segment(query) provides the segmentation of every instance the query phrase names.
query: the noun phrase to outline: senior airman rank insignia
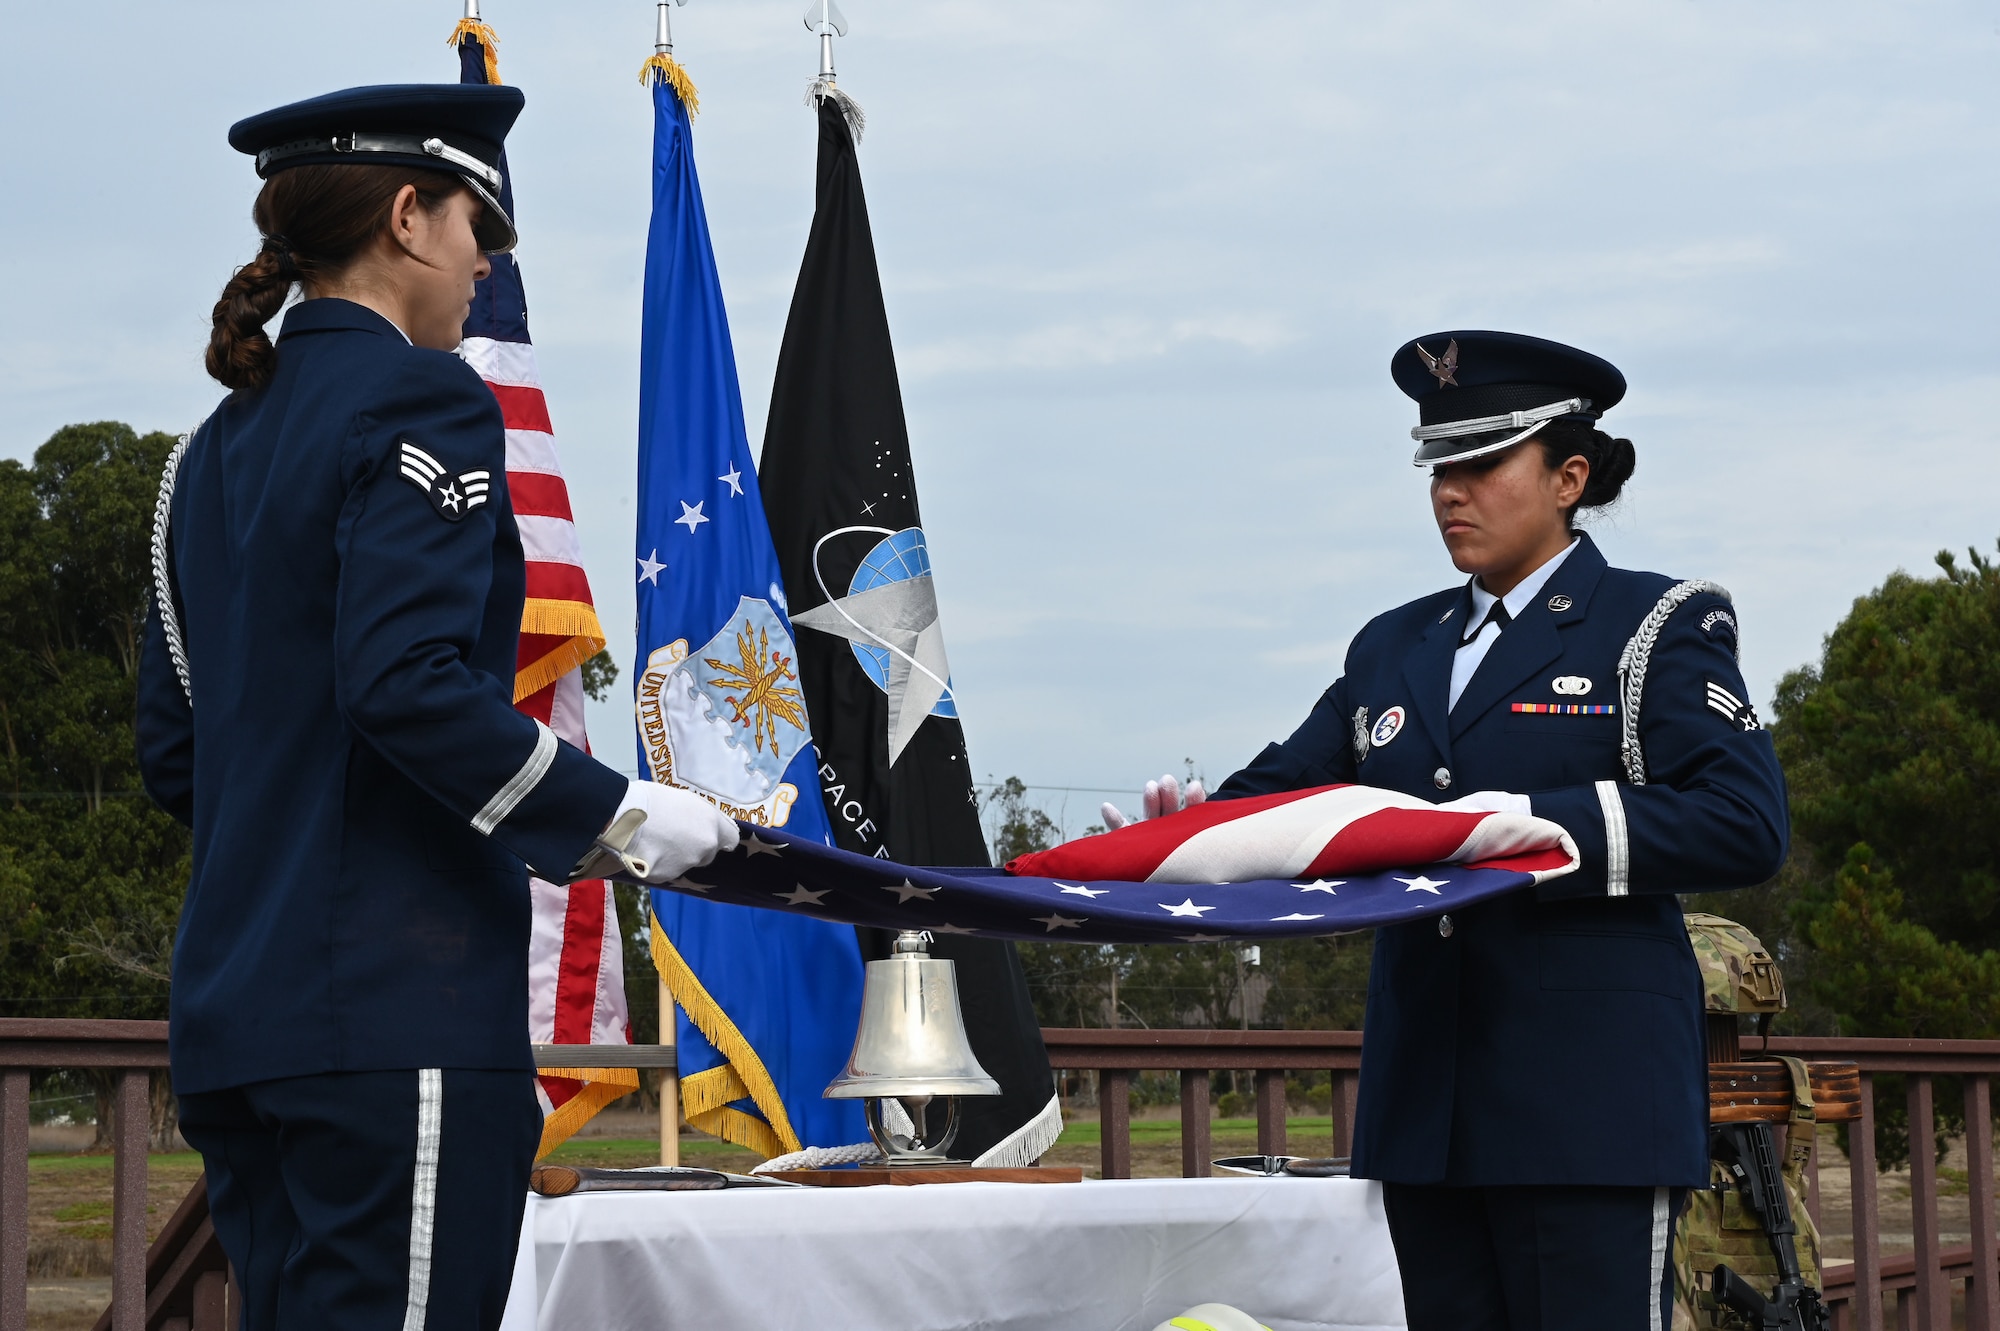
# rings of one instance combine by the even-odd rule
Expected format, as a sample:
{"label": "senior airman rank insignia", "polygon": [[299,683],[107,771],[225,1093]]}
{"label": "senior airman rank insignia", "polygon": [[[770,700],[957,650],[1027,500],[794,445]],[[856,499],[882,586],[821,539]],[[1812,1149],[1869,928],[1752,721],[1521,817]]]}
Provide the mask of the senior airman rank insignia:
{"label": "senior airman rank insignia", "polygon": [[1708,680],[1706,688],[1706,702],[1708,707],[1721,715],[1740,730],[1745,732],[1762,730],[1763,726],[1752,705],[1736,697],[1733,692],[1712,680]]}
{"label": "senior airman rank insignia", "polygon": [[436,512],[448,521],[459,522],[473,509],[486,503],[489,498],[491,475],[487,470],[469,471],[453,475],[431,455],[406,439],[400,442],[400,470],[402,475],[425,492]]}

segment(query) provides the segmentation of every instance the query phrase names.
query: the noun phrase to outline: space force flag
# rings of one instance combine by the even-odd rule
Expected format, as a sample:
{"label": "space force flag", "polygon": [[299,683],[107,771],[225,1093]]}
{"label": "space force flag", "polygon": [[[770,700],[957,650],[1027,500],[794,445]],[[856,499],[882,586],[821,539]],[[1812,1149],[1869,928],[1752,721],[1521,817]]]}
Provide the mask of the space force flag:
{"label": "space force flag", "polygon": [[[514,689],[517,708],[550,727],[564,741],[588,751],[580,665],[607,645],[593,602],[528,327],[523,276],[513,254],[492,255],[490,275],[477,284],[462,332],[461,354],[488,385],[500,405],[505,429],[508,485],[525,557],[526,591]],[[608,883],[595,880],[562,885],[531,877],[531,929],[529,955],[529,1037],[540,1045],[630,1044],[617,909]],[[638,1088],[637,1073],[629,1068],[545,1068],[537,1081],[545,1122],[539,1154],[546,1155],[611,1101]],[[462,84],[498,83],[493,30],[473,18],[459,22],[450,39],[459,52]],[[500,202],[516,217],[512,175],[503,153]]]}
{"label": "space force flag", "polygon": [[[883,294],[845,94],[816,83],[819,138],[815,213],[781,345],[761,463],[765,505],[800,632],[799,670],[822,761],[820,777],[840,848],[916,865],[984,865],[989,862],[944,643]],[[936,939],[932,954],[955,962],[969,1043],[980,1064],[1001,1086],[1000,1096],[963,1103],[958,1149],[985,1166],[1031,1165],[1057,1139],[1063,1126],[1050,1068],[1019,957],[1008,942],[949,936]],[[864,930],[861,946],[870,956],[887,956],[889,936]]]}
{"label": "space force flag", "polygon": [[[644,274],[638,460],[636,715],[643,769],[653,780],[697,791],[741,821],[822,843],[830,839],[787,606],[747,440],[736,367],[692,152],[684,73],[649,64],[654,104],[653,207]],[[822,1099],[822,1091],[843,1069],[858,1023],[862,965],[853,930],[806,916],[781,917],[675,893],[654,892],[653,958],[677,1006],[680,1085],[685,1113],[695,1126],[767,1156],[865,1141],[860,1101]]]}

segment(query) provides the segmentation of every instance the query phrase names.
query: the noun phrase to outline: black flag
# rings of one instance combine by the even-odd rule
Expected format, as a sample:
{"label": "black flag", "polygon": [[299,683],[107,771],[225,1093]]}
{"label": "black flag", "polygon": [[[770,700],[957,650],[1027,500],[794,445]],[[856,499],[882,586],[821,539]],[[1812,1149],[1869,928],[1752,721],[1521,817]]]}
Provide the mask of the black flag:
{"label": "black flag", "polygon": [[[822,788],[839,846],[920,866],[989,864],[939,625],[898,380],[865,199],[843,95],[820,97],[816,209],[778,360],[758,477],[798,636],[800,679],[820,756]],[[952,1153],[992,1164],[1031,1164],[1061,1132],[1049,1065],[1014,944],[939,933],[931,952],[955,962],[970,1043],[982,1066],[1002,1085],[1002,1096],[962,1101],[966,1118]],[[870,959],[887,955],[889,934],[862,929],[861,948]]]}

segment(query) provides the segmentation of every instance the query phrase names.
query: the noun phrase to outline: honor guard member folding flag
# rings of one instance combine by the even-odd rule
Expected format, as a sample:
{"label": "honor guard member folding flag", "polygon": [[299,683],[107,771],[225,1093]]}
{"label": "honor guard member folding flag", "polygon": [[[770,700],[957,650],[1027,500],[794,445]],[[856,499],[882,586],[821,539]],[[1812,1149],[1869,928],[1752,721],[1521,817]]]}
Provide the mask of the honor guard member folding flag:
{"label": "honor guard member folding flag", "polygon": [[[1370,976],[1353,1172],[1382,1181],[1413,1331],[1488,1323],[1504,1305],[1508,1325],[1660,1331],[1666,1308],[1666,1242],[1679,1190],[1708,1180],[1707,1105],[1702,989],[1675,894],[1761,884],[1784,862],[1788,831],[1784,782],[1768,735],[1716,700],[1745,697],[1728,594],[1713,584],[1611,568],[1591,538],[1574,530],[1576,511],[1610,502],[1633,470],[1634,447],[1595,428],[1627,386],[1609,362],[1569,346],[1517,334],[1458,330],[1417,338],[1393,355],[1392,378],[1419,406],[1416,465],[1429,468],[1433,518],[1465,582],[1377,616],[1352,637],[1343,671],[1290,739],[1269,746],[1221,787],[1217,796],[1250,796],[1355,781],[1409,795],[1528,813],[1563,827],[1581,854],[1578,870],[1428,921],[1380,929]],[[1504,574],[1496,595],[1481,579]]]}
{"label": "honor guard member folding flag", "polygon": [[[238,1275],[247,1331],[374,1326],[492,1328],[504,1306],[529,1166],[542,1126],[527,1035],[528,867],[553,883],[600,876],[607,862],[639,880],[675,876],[736,842],[736,828],[699,800],[628,781],[513,705],[525,580],[521,530],[508,492],[505,423],[493,392],[456,354],[469,290],[515,233],[501,204],[500,146],[524,102],[514,88],[417,85],[350,89],[247,119],[229,137],[267,179],[253,212],[263,243],[216,303],[207,366],[233,392],[169,457],[155,520],[153,588],[139,678],[138,753],[148,792],[193,831],[192,873],[176,943],[169,1046],[184,1135],[203,1153],[214,1227]],[[262,329],[302,279],[308,296],[286,312],[275,348]]]}
{"label": "honor guard member folding flag", "polygon": [[[517,708],[553,729],[560,739],[588,752],[581,664],[604,649],[605,637],[596,614],[529,331],[523,278],[513,253],[492,256],[492,272],[476,285],[459,352],[491,389],[502,411],[507,443],[507,487],[522,536],[526,588],[514,687]],[[630,1044],[623,971],[623,948],[611,885],[594,879],[566,885],[533,875],[529,1006],[531,1040],[551,1044]],[[545,1155],[589,1120],[604,1104],[638,1088],[638,1075],[630,1068],[571,1068],[544,1071],[538,1081],[546,1117],[539,1155]],[[475,19],[462,19],[454,31],[464,85],[498,84],[494,33]],[[499,199],[510,216],[514,213],[513,182],[502,150]]]}

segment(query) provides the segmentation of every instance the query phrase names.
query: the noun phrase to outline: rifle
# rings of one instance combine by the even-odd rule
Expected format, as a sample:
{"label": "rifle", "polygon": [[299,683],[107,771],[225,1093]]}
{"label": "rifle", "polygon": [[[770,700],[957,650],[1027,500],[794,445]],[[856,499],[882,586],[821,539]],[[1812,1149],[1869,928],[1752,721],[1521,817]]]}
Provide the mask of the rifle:
{"label": "rifle", "polygon": [[1829,1321],[1818,1290],[1804,1281],[1796,1250],[1797,1227],[1792,1217],[1770,1125],[1764,1122],[1732,1122],[1714,1126],[1711,1141],[1715,1156],[1734,1176],[1748,1208],[1758,1218],[1776,1257],[1781,1278],[1768,1298],[1723,1263],[1712,1272],[1710,1291],[1718,1303],[1734,1311],[1757,1331],[1825,1331]]}

